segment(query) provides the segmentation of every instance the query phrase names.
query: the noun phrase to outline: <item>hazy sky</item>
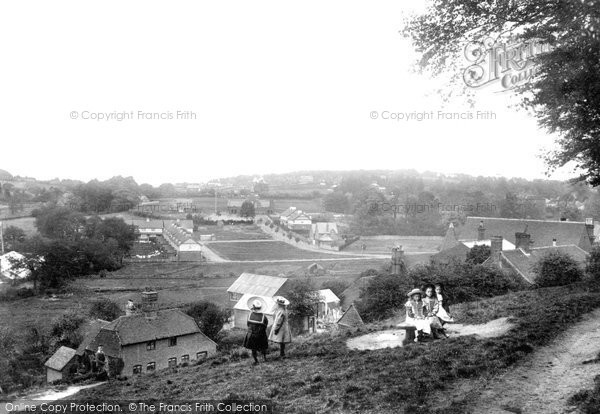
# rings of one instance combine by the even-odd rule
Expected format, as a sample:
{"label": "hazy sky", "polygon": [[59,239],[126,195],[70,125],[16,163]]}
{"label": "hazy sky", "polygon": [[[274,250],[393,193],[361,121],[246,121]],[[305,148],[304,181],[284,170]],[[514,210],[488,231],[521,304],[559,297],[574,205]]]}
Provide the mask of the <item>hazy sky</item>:
{"label": "hazy sky", "polygon": [[[528,116],[505,108],[507,96],[486,90],[478,91],[476,108],[471,109],[456,101],[444,110],[440,97],[433,92],[439,83],[410,72],[415,56],[400,34],[403,13],[421,5],[423,1],[295,1],[195,1],[161,2],[147,0],[90,2],[74,1],[4,1],[0,7],[0,113],[1,167],[15,174],[41,178],[105,179],[115,175],[133,176],[139,183],[194,182],[222,176],[314,169],[412,169],[487,175],[543,177],[544,165],[536,156],[553,142]],[[440,120],[438,112],[494,111],[496,120]],[[393,113],[420,113],[434,111],[434,119],[402,121],[383,119]],[[139,119],[140,112],[171,114],[173,119]],[[84,119],[111,113],[113,117],[128,115],[123,121]],[[197,119],[177,119],[177,111],[193,111]],[[370,119],[374,110],[379,118]]]}

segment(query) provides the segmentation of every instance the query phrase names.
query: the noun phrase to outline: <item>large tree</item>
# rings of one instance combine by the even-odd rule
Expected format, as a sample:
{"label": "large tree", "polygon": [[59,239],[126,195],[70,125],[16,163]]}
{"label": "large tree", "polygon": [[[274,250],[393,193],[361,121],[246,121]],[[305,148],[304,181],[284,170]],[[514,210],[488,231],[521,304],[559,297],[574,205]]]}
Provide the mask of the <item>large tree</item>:
{"label": "large tree", "polygon": [[[539,65],[531,82],[527,82],[517,88],[524,106],[534,112],[541,126],[558,135],[558,149],[547,154],[545,158],[550,170],[563,166],[572,160],[582,172],[579,178],[595,186],[600,184],[600,0],[506,0],[484,1],[462,0],[432,0],[426,13],[408,20],[404,33],[412,39],[417,51],[422,53],[421,67],[430,69],[435,73],[456,69],[467,44],[482,44],[486,38],[492,41],[486,47],[500,47],[510,35],[514,41],[536,41],[540,44],[548,44],[551,50],[534,58]],[[519,57],[515,55],[505,59],[505,65],[517,66]]]}

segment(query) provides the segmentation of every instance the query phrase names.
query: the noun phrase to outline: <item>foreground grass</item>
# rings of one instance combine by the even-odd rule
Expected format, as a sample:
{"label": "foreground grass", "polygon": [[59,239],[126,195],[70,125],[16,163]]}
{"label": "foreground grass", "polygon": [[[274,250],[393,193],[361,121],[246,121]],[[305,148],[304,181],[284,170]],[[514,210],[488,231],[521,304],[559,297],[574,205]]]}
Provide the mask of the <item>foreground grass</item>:
{"label": "foreground grass", "polygon": [[478,339],[474,337],[458,337],[443,341],[410,345],[404,348],[359,351],[346,349],[345,342],[348,337],[356,335],[343,333],[317,336],[297,341],[290,349],[290,358],[284,361],[275,360],[252,368],[246,353],[235,349],[197,366],[119,381],[113,381],[96,389],[84,390],[78,399],[100,398],[105,399],[215,399],[232,398],[273,400],[279,412],[292,413],[334,412],[427,413],[433,412],[456,413],[468,412],[473,395],[457,396],[446,408],[434,410],[431,396],[442,391],[455,380],[476,380],[493,375],[515,363],[538,347],[546,344],[586,313],[600,306],[600,292],[581,286],[572,286],[515,293],[475,303],[462,305],[455,312],[466,323],[478,323],[504,316],[513,316],[516,327],[506,335],[495,339]]}

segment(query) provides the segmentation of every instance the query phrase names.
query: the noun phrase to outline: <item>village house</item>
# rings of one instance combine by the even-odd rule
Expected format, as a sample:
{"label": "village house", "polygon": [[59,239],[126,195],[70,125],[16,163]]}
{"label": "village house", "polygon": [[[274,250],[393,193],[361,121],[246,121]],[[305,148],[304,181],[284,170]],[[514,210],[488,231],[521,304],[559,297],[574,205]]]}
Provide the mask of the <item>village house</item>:
{"label": "village house", "polygon": [[279,220],[281,225],[287,226],[287,221],[290,216],[297,211],[296,207],[290,206],[292,207],[289,207],[283,212],[279,215]]}
{"label": "village house", "polygon": [[585,265],[589,254],[578,246],[573,244],[567,245],[557,245],[556,242],[551,246],[531,248],[530,234],[523,232],[517,233],[517,245],[515,249],[509,250],[502,250],[502,243],[503,241],[501,236],[492,236],[491,255],[482,265],[487,266],[494,267],[505,270],[531,284],[536,283],[536,276],[533,270],[534,265],[542,258],[548,254],[554,252],[562,253],[567,255],[577,262],[582,269]]}
{"label": "village house", "polygon": [[49,384],[57,381],[70,379],[77,371],[78,367],[78,359],[76,354],[76,350],[65,346],[61,346],[45,363],[44,365],[46,369],[46,380]]}
{"label": "village house", "polygon": [[334,292],[329,289],[322,289],[318,291],[319,301],[317,307],[317,319],[322,320],[326,322],[335,322],[339,320],[340,316],[340,300]]}
{"label": "village house", "polygon": [[300,232],[309,232],[311,228],[312,222],[311,217],[306,214],[300,210],[293,211],[293,213],[286,217],[285,226],[290,230]]}
{"label": "village house", "polygon": [[531,236],[530,241],[534,248],[546,247],[560,245],[574,245],[587,252],[590,251],[595,240],[594,230],[595,226],[593,219],[588,219],[584,222],[495,218],[468,217],[464,226],[457,229],[450,224],[439,253],[433,256],[432,260],[442,262],[454,259],[459,260],[465,260],[468,252],[475,246],[485,245],[491,248],[493,237],[502,237],[502,251],[516,250],[518,243],[517,234],[525,232]]}
{"label": "village house", "polygon": [[163,236],[168,243],[174,248],[177,253],[177,261],[202,261],[202,245],[194,239],[190,233],[178,223],[175,222],[163,229]]}
{"label": "village house", "polygon": [[247,201],[251,202],[254,206],[255,215],[273,215],[275,206],[273,200],[265,201],[260,199],[256,196],[252,196],[242,199],[229,199],[227,203],[227,210],[228,214],[233,215],[240,215],[243,203]]}
{"label": "village house", "polygon": [[324,222],[319,222],[317,223],[313,223],[310,230],[309,237],[313,245],[326,249],[336,249],[342,240],[342,238],[339,233],[338,227],[336,223]]}
{"label": "village house", "polygon": [[162,220],[145,218],[147,219],[132,220],[131,224],[135,227],[138,237],[140,241],[147,241],[154,237],[163,235],[165,228],[170,228],[168,227],[175,223],[179,227],[187,233],[193,234],[194,225],[192,220]]}
{"label": "village house", "polygon": [[266,306],[265,312],[271,324],[275,309],[275,304],[273,297],[278,295],[285,296],[286,290],[287,278],[278,277],[254,274],[245,272],[241,274],[231,286],[227,290],[230,301],[235,303],[233,307],[234,327],[245,329],[248,316],[251,312],[250,307],[253,300],[258,299],[262,301]]}
{"label": "village house", "polygon": [[121,373],[126,375],[148,373],[167,368],[173,368],[179,365],[206,358],[216,353],[216,343],[206,336],[199,328],[194,319],[178,309],[156,310],[157,292],[142,292],[141,312],[123,316],[101,327],[94,339],[87,345],[85,352],[88,357],[93,359],[98,346],[102,346],[105,355],[111,367],[119,366],[118,372],[111,371],[109,375]]}

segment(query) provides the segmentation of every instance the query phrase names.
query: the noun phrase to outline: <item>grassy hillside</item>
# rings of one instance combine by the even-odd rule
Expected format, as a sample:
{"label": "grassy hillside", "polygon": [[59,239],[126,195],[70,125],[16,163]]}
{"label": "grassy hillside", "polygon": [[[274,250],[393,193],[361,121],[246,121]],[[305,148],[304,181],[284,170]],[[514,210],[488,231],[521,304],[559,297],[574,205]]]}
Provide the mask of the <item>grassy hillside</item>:
{"label": "grassy hillside", "polygon": [[[150,376],[133,377],[123,381],[113,381],[96,389],[85,390],[76,398],[129,399],[220,399],[224,398],[271,399],[284,413],[343,412],[363,412],[394,413],[402,412],[423,413],[435,412],[458,413],[468,412],[469,405],[476,397],[467,390],[462,394],[456,391],[452,398],[445,398],[443,407],[433,408],[434,396],[444,390],[456,380],[471,379],[475,381],[499,372],[557,336],[567,326],[578,320],[581,315],[600,306],[600,291],[581,286],[574,286],[519,292],[475,303],[463,304],[455,310],[456,317],[463,323],[478,323],[504,316],[512,316],[516,325],[507,335],[493,339],[478,339],[474,337],[458,337],[447,340],[420,344],[412,344],[404,348],[358,351],[346,349],[345,342],[349,336],[362,334],[334,333],[298,339],[291,347],[288,360],[274,360],[256,367],[251,366],[245,350],[234,348],[197,366],[181,368],[174,372],[160,372]],[[362,333],[386,328],[384,324],[368,326]],[[241,343],[241,336],[236,340]]]}

